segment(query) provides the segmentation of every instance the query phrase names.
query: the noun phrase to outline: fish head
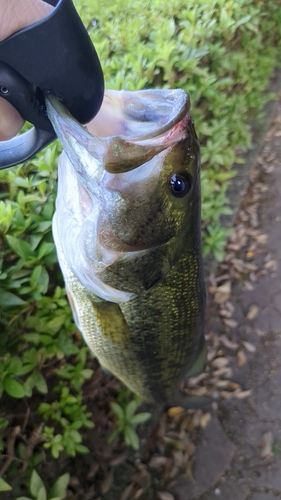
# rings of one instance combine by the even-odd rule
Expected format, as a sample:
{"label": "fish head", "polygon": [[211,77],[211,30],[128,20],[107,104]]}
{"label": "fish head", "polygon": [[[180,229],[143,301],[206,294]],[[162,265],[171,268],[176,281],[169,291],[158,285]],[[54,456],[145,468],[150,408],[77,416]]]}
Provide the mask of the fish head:
{"label": "fish head", "polygon": [[85,287],[100,298],[114,302],[125,302],[148,290],[162,279],[185,251],[192,247],[200,232],[199,149],[198,141],[189,112],[189,96],[184,90],[146,90],[137,92],[117,91],[106,91],[102,107],[96,118],[85,128],[73,119],[58,100],[52,97],[47,98],[48,114],[64,150],[59,167],[59,183],[54,228],[55,243],[60,247],[71,270]]}

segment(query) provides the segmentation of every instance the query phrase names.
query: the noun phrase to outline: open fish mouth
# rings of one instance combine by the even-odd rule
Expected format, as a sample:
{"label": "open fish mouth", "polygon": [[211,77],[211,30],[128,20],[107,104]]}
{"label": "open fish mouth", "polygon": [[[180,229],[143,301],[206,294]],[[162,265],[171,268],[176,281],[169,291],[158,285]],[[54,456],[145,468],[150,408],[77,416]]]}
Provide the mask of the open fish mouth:
{"label": "open fish mouth", "polygon": [[[118,135],[124,137],[128,137],[133,141],[141,141],[154,138],[163,134],[168,131],[175,125],[185,116],[189,109],[189,103],[186,92],[175,90],[166,91],[164,95],[162,90],[145,90],[136,92],[122,91],[106,91],[101,110],[92,122],[88,128],[91,134],[106,137],[109,135]],[[109,120],[105,128],[105,119]]]}
{"label": "open fish mouth", "polygon": [[[49,118],[68,158],[63,154],[59,167],[59,183],[55,217],[53,226],[56,245],[61,248],[69,267],[87,289],[106,300],[115,301],[129,300],[136,295],[138,289],[146,290],[159,281],[169,270],[175,261],[175,254],[179,254],[180,244],[175,242],[175,235],[186,223],[186,210],[175,204],[170,192],[169,181],[174,173],[189,168],[191,158],[197,158],[191,146],[194,139],[189,110],[189,96],[184,90],[146,90],[134,92],[108,90],[105,94],[103,105],[95,119],[85,128],[74,119],[56,98],[48,95],[46,102]],[[174,240],[174,248],[168,247],[170,240]]]}
{"label": "open fish mouth", "polygon": [[182,90],[146,90],[134,92],[106,90],[102,106],[97,116],[88,126],[88,131],[74,120],[64,107],[56,98],[49,95],[46,99],[48,114],[58,137],[71,161],[75,153],[80,156],[84,148],[84,158],[86,152],[102,163],[105,170],[112,173],[121,173],[134,169],[150,159],[157,153],[167,148],[184,136],[186,132],[186,120],[190,106],[188,94]]}

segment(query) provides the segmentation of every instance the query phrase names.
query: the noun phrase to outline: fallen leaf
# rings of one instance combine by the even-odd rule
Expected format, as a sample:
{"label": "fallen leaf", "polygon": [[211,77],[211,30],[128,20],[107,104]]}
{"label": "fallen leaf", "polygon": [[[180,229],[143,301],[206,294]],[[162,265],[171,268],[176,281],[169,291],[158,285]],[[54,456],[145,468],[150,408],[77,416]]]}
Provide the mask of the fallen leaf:
{"label": "fallen leaf", "polygon": [[195,480],[193,474],[193,461],[191,460],[190,459],[187,463],[185,471],[185,473],[188,478],[191,482],[195,483]]}
{"label": "fallen leaf", "polygon": [[237,358],[236,356],[237,361],[237,365],[240,367],[241,367],[246,364],[247,358],[243,350],[239,350],[237,353]]}
{"label": "fallen leaf", "polygon": [[246,254],[246,258],[252,258],[255,254],[255,252],[251,250],[249,251],[247,251]]}
{"label": "fallen leaf", "polygon": [[221,307],[219,312],[220,316],[222,316],[226,318],[231,318],[233,313],[227,309],[225,308]]}
{"label": "fallen leaf", "polygon": [[214,301],[214,302],[218,304],[222,304],[223,303],[229,299],[230,294],[225,294],[216,292],[215,294]]}
{"label": "fallen leaf", "polygon": [[203,373],[195,377],[192,377],[187,380],[188,386],[190,387],[194,387],[198,385],[199,383],[200,382],[205,379],[208,378],[208,374],[207,372],[203,372]]}
{"label": "fallen leaf", "polygon": [[260,234],[255,237],[256,241],[261,244],[264,245],[267,243],[268,237],[266,234]]}
{"label": "fallen leaf", "polygon": [[262,458],[265,458],[271,455],[272,455],[273,435],[271,431],[267,431],[262,437],[261,452],[260,454]]}
{"label": "fallen leaf", "polygon": [[229,281],[225,282],[222,286],[221,284],[218,288],[217,286],[217,290],[219,293],[230,294],[231,290],[231,283],[232,282]]}
{"label": "fallen leaf", "polygon": [[242,341],[242,343],[247,351],[253,353],[256,351],[256,346],[252,344],[251,343],[246,341]]}
{"label": "fallen leaf", "polygon": [[205,395],[207,393],[207,389],[204,385],[203,387],[199,387],[188,391],[188,393],[191,393],[193,395],[199,395],[197,396]]}
{"label": "fallen leaf", "polygon": [[277,263],[276,260],[273,259],[267,262],[266,263],[264,266],[266,269],[271,269],[272,267],[275,271],[277,267]]}
{"label": "fallen leaf", "polygon": [[265,334],[266,336],[266,332],[263,331],[258,328],[255,328],[254,330],[256,334],[260,337],[264,336]]}
{"label": "fallen leaf", "polygon": [[120,500],[127,500],[129,499],[134,487],[134,483],[130,483],[123,491],[121,495]]}
{"label": "fallen leaf", "polygon": [[252,320],[258,315],[259,309],[256,305],[251,305],[249,309],[246,317],[248,320]]}
{"label": "fallen leaf", "polygon": [[86,477],[87,479],[91,479],[94,478],[94,477],[99,469],[100,466],[99,465],[97,462],[93,462],[90,467],[90,468]]}
{"label": "fallen leaf", "polygon": [[229,363],[228,359],[225,357],[217,357],[211,362],[211,366],[218,368],[222,368],[226,367]]}
{"label": "fallen leaf", "polygon": [[233,392],[227,391],[222,391],[221,390],[220,395],[223,399],[228,399],[232,397],[233,397]]}
{"label": "fallen leaf", "polygon": [[211,419],[211,415],[208,411],[207,413],[203,414],[200,420],[200,426],[201,428],[205,428]]}
{"label": "fallen leaf", "polygon": [[220,342],[225,346],[223,347],[225,347],[229,349],[234,350],[238,349],[239,345],[235,342],[227,338],[227,337],[223,335],[219,337]]}
{"label": "fallen leaf", "polygon": [[215,349],[208,349],[207,358],[208,362],[212,361],[215,357],[217,353],[217,350]]}
{"label": "fallen leaf", "polygon": [[162,491],[163,492],[158,492],[157,495],[157,499],[162,500],[175,500],[173,495],[172,494],[168,492]]}
{"label": "fallen leaf", "polygon": [[190,432],[193,428],[193,416],[189,414],[187,414],[182,421],[180,425],[180,429],[185,431]]}
{"label": "fallen leaf", "polygon": [[191,442],[189,442],[186,444],[185,451],[188,456],[192,456],[195,452],[196,450],[196,446]]}
{"label": "fallen leaf", "polygon": [[159,456],[155,457],[152,457],[148,464],[149,467],[154,468],[156,469],[161,467],[167,463],[168,458],[164,456]]}
{"label": "fallen leaf", "polygon": [[213,375],[217,377],[223,376],[227,378],[231,378],[232,376],[232,369],[228,367],[224,367],[226,368],[221,368],[214,371],[212,374]]}
{"label": "fallen leaf", "polygon": [[181,468],[184,460],[183,450],[176,450],[178,451],[174,451],[172,455],[173,455],[174,464],[177,468]]}
{"label": "fallen leaf", "polygon": [[139,488],[141,489],[137,490],[133,498],[135,499],[133,500],[137,500],[141,497],[145,490],[145,488]]}
{"label": "fallen leaf", "polygon": [[254,272],[251,272],[249,276],[249,278],[251,282],[255,282],[257,281],[257,277]]}
{"label": "fallen leaf", "polygon": [[246,263],[245,261],[244,266],[244,268],[247,270],[251,271],[255,271],[259,268],[258,267],[256,264],[250,263]]}
{"label": "fallen leaf", "polygon": [[170,418],[173,418],[183,414],[185,410],[181,407],[172,407],[168,409],[167,413]]}
{"label": "fallen leaf", "polygon": [[235,392],[234,395],[237,399],[245,399],[251,395],[251,390],[246,390],[248,391],[241,391],[241,392],[239,391]]}
{"label": "fallen leaf", "polygon": [[229,297],[231,292],[231,283],[232,282],[228,281],[222,285],[218,287],[217,287],[214,298],[214,302],[218,303],[222,303],[228,300]]}
{"label": "fallen leaf", "polygon": [[217,388],[227,388],[228,386],[229,381],[227,380],[218,380],[216,384]]}
{"label": "fallen leaf", "polygon": [[250,282],[246,280],[244,281],[243,282],[243,286],[244,290],[250,291],[254,290],[254,287],[251,282]]}
{"label": "fallen leaf", "polygon": [[193,418],[192,422],[194,427],[196,427],[200,426],[200,422],[202,414],[202,410],[196,410],[193,416]]}
{"label": "fallen leaf", "polygon": [[224,324],[230,328],[236,328],[238,325],[237,321],[236,321],[232,319],[230,319],[224,318],[223,320]]}
{"label": "fallen leaf", "polygon": [[229,280],[229,273],[225,273],[215,278],[216,283],[218,283],[222,281]]}
{"label": "fallen leaf", "polygon": [[126,454],[119,454],[121,455],[114,456],[109,462],[110,467],[112,466],[116,466],[120,464],[126,460]]}
{"label": "fallen leaf", "polygon": [[109,490],[112,484],[113,480],[113,472],[111,469],[106,475],[101,484],[100,490],[102,494],[106,494]]}
{"label": "fallen leaf", "polygon": [[228,386],[227,386],[229,389],[234,391],[241,390],[241,389],[240,385],[232,381],[228,381]]}

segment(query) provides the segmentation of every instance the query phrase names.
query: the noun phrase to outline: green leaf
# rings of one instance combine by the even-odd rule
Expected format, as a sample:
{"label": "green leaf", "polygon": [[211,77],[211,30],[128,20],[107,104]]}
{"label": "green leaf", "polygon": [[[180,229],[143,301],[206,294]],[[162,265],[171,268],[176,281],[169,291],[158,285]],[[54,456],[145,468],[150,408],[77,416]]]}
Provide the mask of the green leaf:
{"label": "green leaf", "polygon": [[139,448],[139,439],[137,434],[133,428],[128,426],[125,430],[125,440],[126,444],[132,447],[133,449],[138,450]]}
{"label": "green leaf", "polygon": [[0,289],[1,305],[3,307],[13,307],[18,306],[25,305],[28,303],[14,294],[10,292]]}
{"label": "green leaf", "polygon": [[127,405],[125,411],[126,418],[130,421],[135,412],[137,408],[137,404],[135,400],[131,400]]}
{"label": "green leaf", "polygon": [[40,265],[38,266],[36,266],[32,273],[30,282],[32,287],[36,287],[37,284],[41,273],[42,271],[42,266]]}
{"label": "green leaf", "polygon": [[49,495],[50,496],[58,497],[61,500],[65,499],[66,494],[66,490],[69,483],[70,477],[70,473],[66,473],[61,476],[58,479],[53,485],[50,490]]}
{"label": "green leaf", "polygon": [[33,252],[32,252],[30,244],[27,242],[10,235],[6,235],[6,238],[10,246],[14,252],[20,256],[24,261],[28,260],[29,257],[33,256]]}
{"label": "green leaf", "polygon": [[40,245],[38,254],[38,258],[40,259],[45,256],[49,254],[53,251],[54,247],[54,244],[52,243],[44,242],[44,243]]}
{"label": "green leaf", "polygon": [[47,326],[48,330],[52,330],[56,334],[65,322],[66,318],[66,315],[64,314],[60,314],[62,315],[52,318],[47,324]]}
{"label": "green leaf", "polygon": [[3,383],[6,393],[15,398],[23,398],[25,395],[25,390],[23,385],[22,384],[11,377],[6,377]]}
{"label": "green leaf", "polygon": [[116,438],[119,433],[120,435],[121,429],[117,429],[111,433],[108,439],[109,444],[110,443]]}
{"label": "green leaf", "polygon": [[29,363],[29,364],[24,365],[18,370],[17,374],[18,376],[26,374],[31,371],[34,367],[34,365]]}
{"label": "green leaf", "polygon": [[7,368],[7,372],[12,375],[18,375],[20,370],[22,366],[22,361],[16,356],[15,356],[10,359],[9,364]]}
{"label": "green leaf", "polygon": [[47,500],[47,494],[45,486],[43,485],[39,490],[36,497],[36,500]]}
{"label": "green leaf", "polygon": [[120,420],[124,418],[124,411],[121,406],[117,403],[113,402],[111,402],[110,406],[112,410],[117,417]]}
{"label": "green leaf", "polygon": [[27,333],[22,335],[22,338],[27,341],[30,342],[37,344],[39,343],[40,339],[40,334],[38,333]]}
{"label": "green leaf", "polygon": [[81,371],[81,375],[86,379],[87,379],[91,378],[92,374],[93,376],[94,370],[90,369],[84,369],[82,370]]}
{"label": "green leaf", "polygon": [[144,423],[150,419],[151,418],[151,414],[147,412],[142,412],[144,413],[139,413],[133,416],[130,421],[132,425],[133,424],[139,424]]}
{"label": "green leaf", "polygon": [[16,500],[34,500],[29,497],[22,496],[20,496],[22,497],[17,497]]}
{"label": "green leaf", "polygon": [[85,454],[89,453],[90,450],[85,446],[80,444],[76,444],[75,448],[77,452],[82,453],[80,454]]}
{"label": "green leaf", "polygon": [[5,481],[4,480],[1,476],[0,479],[0,492],[3,491],[1,492],[5,491],[9,491],[12,490],[12,487]]}
{"label": "green leaf", "polygon": [[39,223],[37,227],[36,231],[40,232],[44,232],[51,228],[52,222],[53,221],[43,221]]}
{"label": "green leaf", "polygon": [[30,486],[30,491],[33,496],[37,498],[38,495],[40,490],[43,488],[45,489],[44,483],[43,482],[36,470],[34,469],[31,475]]}
{"label": "green leaf", "polygon": [[48,388],[45,380],[42,374],[42,373],[37,370],[34,373],[34,384],[38,391],[42,393],[43,394],[47,394],[48,392]]}

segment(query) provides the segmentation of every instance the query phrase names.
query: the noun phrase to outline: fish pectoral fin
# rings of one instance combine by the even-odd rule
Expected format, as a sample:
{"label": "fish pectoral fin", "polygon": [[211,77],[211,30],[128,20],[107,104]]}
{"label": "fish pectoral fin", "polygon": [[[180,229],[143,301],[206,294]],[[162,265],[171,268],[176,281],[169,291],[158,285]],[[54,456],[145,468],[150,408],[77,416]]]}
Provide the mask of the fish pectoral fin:
{"label": "fish pectoral fin", "polygon": [[205,344],[203,348],[204,349],[202,349],[193,365],[192,366],[187,372],[182,379],[186,380],[192,377],[195,377],[199,375],[204,372],[208,360],[207,359],[207,348]]}
{"label": "fish pectoral fin", "polygon": [[99,328],[99,332],[102,334],[105,339],[109,341],[113,344],[120,346],[125,346],[129,342],[131,335],[129,328],[122,312],[118,304],[104,301],[100,302],[92,302],[92,306],[94,310],[95,319]]}

